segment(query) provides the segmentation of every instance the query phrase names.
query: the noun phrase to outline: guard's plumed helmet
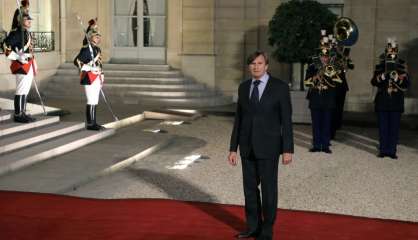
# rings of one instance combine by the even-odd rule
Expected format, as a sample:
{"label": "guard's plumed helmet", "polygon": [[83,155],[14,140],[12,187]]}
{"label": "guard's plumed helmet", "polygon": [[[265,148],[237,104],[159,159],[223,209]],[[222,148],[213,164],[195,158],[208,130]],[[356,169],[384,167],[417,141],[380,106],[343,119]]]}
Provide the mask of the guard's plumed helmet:
{"label": "guard's plumed helmet", "polygon": [[326,34],[326,30],[321,30],[320,46],[319,46],[321,54],[323,55],[327,55],[331,52],[330,51],[332,48],[335,41],[335,39],[332,34],[331,34],[327,36]]}
{"label": "guard's plumed helmet", "polygon": [[[86,30],[86,34],[88,38],[89,39],[90,39],[94,36],[101,36],[101,35],[98,30],[97,19],[98,18],[89,20],[88,24],[89,24]],[[86,45],[88,42],[86,38],[84,38],[83,43],[83,45]]]}
{"label": "guard's plumed helmet", "polygon": [[29,0],[22,0],[21,3],[20,9],[16,9],[13,17],[12,24],[12,29],[16,29],[16,28],[20,27],[24,17],[30,20],[34,19],[30,16],[29,11]]}
{"label": "guard's plumed helmet", "polygon": [[86,31],[87,31],[87,36],[90,38],[97,35],[101,36],[98,30],[97,19],[92,19],[88,22],[89,24],[89,25]]}
{"label": "guard's plumed helmet", "polygon": [[393,54],[397,54],[398,52],[398,45],[396,41],[396,38],[388,38],[387,41],[387,43],[386,47],[385,52],[391,52]]}

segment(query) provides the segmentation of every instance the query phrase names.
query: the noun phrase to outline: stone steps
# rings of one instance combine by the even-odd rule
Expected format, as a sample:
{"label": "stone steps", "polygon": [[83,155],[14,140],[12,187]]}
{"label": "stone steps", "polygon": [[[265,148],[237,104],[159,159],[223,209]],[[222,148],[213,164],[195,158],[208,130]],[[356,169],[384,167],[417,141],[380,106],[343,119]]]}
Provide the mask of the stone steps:
{"label": "stone steps", "polygon": [[37,121],[31,123],[21,124],[23,123],[18,123],[11,121],[5,121],[4,123],[0,124],[0,136],[3,140],[4,137],[8,135],[20,133],[30,130],[31,130],[51,124],[60,122],[59,121],[59,117],[57,116],[53,117],[37,116]]}
{"label": "stone steps", "polygon": [[4,139],[0,143],[0,155],[9,152],[18,150],[41,142],[49,140],[53,138],[65,135],[76,131],[81,130],[85,127],[85,123],[64,122],[62,123],[57,123],[51,124],[45,127],[41,127],[30,131],[19,134],[14,135]]}
{"label": "stone steps", "polygon": [[11,112],[6,111],[2,110],[0,112],[0,122],[5,121],[11,119],[12,115]]}
{"label": "stone steps", "polygon": [[20,150],[1,155],[0,156],[0,175],[2,175],[17,171],[29,166],[63,154],[74,150],[113,135],[115,133],[115,129],[107,129],[102,131],[89,131],[85,130],[79,131],[52,139]]}
{"label": "stone steps", "polygon": [[[54,158],[48,161],[44,161],[21,171],[17,171],[0,177],[0,189],[5,190],[38,192],[63,194],[85,184],[102,176],[124,168],[162,148],[171,142],[172,137],[168,134],[157,134],[140,131],[154,125],[156,121],[144,122],[121,129],[111,138],[89,145],[75,151]],[[115,142],[123,144],[114,144]]]}
{"label": "stone steps", "polygon": [[[103,63],[103,68],[107,70],[121,70],[142,71],[167,71],[171,70],[170,66],[166,64],[162,65],[139,64],[113,64],[105,63],[104,65]],[[75,68],[74,64],[70,63],[65,63],[60,66],[60,69],[70,69],[74,70]]]}
{"label": "stone steps", "polygon": [[[112,101],[116,101],[135,104],[135,103],[162,104],[166,106],[186,106],[193,107],[195,103],[199,106],[212,106],[232,103],[232,98],[221,95],[218,91],[209,88],[204,84],[185,78],[180,71],[171,69],[168,65],[152,65],[130,64],[104,64],[105,79],[104,90],[107,95],[112,97]],[[71,63],[66,63],[61,65],[56,74],[51,78],[46,87],[45,95],[49,97],[76,99],[85,98],[84,93],[84,89],[79,84],[79,74],[77,69]]]}
{"label": "stone steps", "polygon": [[[105,76],[105,84],[109,83],[128,84],[153,84],[166,85],[179,84],[186,85],[184,84],[195,83],[192,81],[190,81],[184,78],[160,78],[138,77],[111,77]],[[52,77],[50,82],[48,84],[54,83],[65,84],[78,84],[80,80],[78,75],[57,75]]]}
{"label": "stone steps", "polygon": [[217,106],[226,105],[230,104],[232,100],[230,97],[220,95],[216,97],[200,97],[178,98],[173,98],[145,97],[141,97],[135,96],[129,95],[131,96],[127,96],[123,99],[123,103],[128,104],[136,104],[157,105],[161,105],[173,107],[191,107],[189,106],[198,107]]}
{"label": "stone steps", "polygon": [[[128,77],[133,76],[140,77],[157,78],[172,77],[170,78],[182,77],[182,75],[180,71],[173,70],[171,71],[143,71],[121,70],[106,70],[105,68],[104,72],[106,77],[115,77],[113,76],[120,77]],[[59,68],[57,71],[57,74],[62,75],[78,76],[80,72],[76,69],[63,69]]]}

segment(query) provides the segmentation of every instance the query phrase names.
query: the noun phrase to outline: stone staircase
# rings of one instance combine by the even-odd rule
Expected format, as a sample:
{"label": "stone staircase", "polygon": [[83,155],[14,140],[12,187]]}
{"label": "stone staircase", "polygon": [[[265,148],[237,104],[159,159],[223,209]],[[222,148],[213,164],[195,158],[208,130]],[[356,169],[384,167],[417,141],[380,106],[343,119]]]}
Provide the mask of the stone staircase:
{"label": "stone staircase", "polygon": [[35,122],[26,124],[16,123],[12,121],[12,113],[7,111],[0,111],[0,175],[4,175],[21,169],[31,165],[71,151],[115,134],[115,129],[108,129],[98,132],[85,130],[83,122],[60,122],[60,118],[56,116],[34,116],[38,119]]}
{"label": "stone staircase", "polygon": [[[199,107],[204,107],[224,105],[232,103],[232,98],[224,96],[218,91],[209,88],[205,85],[186,78],[185,78],[180,71],[171,69],[169,65],[120,64],[104,64],[103,68],[105,72],[105,81],[104,90],[108,96],[112,98],[112,101],[118,101],[129,104],[162,105],[166,106]],[[49,97],[77,99],[84,98],[84,91],[79,84],[79,75],[77,70],[72,63],[64,63],[59,68],[56,73],[48,83],[44,93]]]}

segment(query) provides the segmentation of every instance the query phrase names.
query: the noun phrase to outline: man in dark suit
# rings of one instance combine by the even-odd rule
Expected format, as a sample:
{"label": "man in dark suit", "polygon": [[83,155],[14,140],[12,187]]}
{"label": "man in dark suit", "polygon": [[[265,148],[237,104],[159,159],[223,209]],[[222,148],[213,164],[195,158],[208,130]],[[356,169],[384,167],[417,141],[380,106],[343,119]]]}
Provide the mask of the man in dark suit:
{"label": "man in dark suit", "polygon": [[[292,154],[294,150],[292,124],[291,120],[292,110],[288,85],[280,80],[273,77],[267,73],[268,65],[268,57],[264,52],[258,51],[249,56],[247,62],[252,78],[240,84],[238,94],[237,110],[231,138],[228,160],[231,165],[237,165],[237,150],[239,146],[242,164],[246,219],[248,230],[238,234],[236,238],[246,238],[255,237],[259,239],[273,239],[273,226],[276,218],[278,187],[278,158],[283,152],[282,163],[289,164],[292,160]],[[262,203],[259,189],[261,183]]]}

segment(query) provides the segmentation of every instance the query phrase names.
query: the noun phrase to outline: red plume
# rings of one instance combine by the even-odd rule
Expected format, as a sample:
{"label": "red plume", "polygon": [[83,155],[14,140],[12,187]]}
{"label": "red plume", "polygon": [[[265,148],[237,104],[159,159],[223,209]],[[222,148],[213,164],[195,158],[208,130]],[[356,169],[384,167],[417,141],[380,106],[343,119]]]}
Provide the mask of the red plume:
{"label": "red plume", "polygon": [[88,21],[89,26],[92,26],[96,24],[97,18],[93,19],[92,19]]}

